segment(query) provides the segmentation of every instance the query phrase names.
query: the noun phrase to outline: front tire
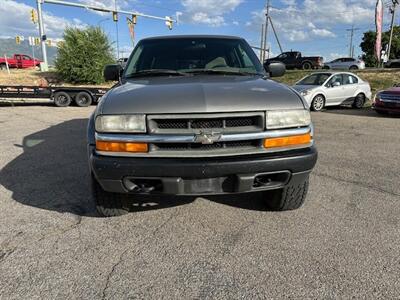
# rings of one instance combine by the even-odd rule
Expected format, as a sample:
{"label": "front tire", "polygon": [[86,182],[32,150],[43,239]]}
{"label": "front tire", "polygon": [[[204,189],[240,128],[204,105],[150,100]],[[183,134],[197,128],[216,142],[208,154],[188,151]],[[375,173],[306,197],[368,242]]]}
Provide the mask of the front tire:
{"label": "front tire", "polygon": [[267,206],[272,210],[277,211],[281,211],[294,210],[300,208],[304,203],[308,192],[309,182],[309,176],[304,181],[298,184],[292,184],[282,189],[272,192],[272,199],[268,201]]}
{"label": "front tire", "polygon": [[104,191],[100,185],[93,176],[91,179],[92,187],[92,195],[95,201],[96,209],[100,216],[105,217],[112,217],[125,215],[129,212],[129,208],[127,206],[127,195],[124,194],[112,193]]}
{"label": "front tire", "polygon": [[316,95],[312,101],[311,105],[311,109],[314,111],[320,111],[324,108],[325,104],[325,99],[323,95]]}
{"label": "front tire", "polygon": [[355,97],[354,103],[353,101],[352,107],[358,109],[362,109],[364,107],[365,101],[365,95],[361,93],[359,94]]}
{"label": "front tire", "polygon": [[0,64],[0,70],[6,70],[7,68],[6,64],[5,63],[1,63],[3,64]]}

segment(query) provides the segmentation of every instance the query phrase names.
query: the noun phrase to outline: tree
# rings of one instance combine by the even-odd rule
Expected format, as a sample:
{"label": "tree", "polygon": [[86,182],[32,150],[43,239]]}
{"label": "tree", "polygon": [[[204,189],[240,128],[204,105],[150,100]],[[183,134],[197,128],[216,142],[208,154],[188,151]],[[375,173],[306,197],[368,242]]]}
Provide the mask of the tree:
{"label": "tree", "polygon": [[[375,57],[375,50],[376,31],[368,31],[364,33],[362,41],[360,46],[363,52],[363,58],[365,61],[367,66],[377,66],[377,61]],[[400,26],[394,26],[392,43],[391,50],[391,55],[390,59],[396,58],[400,58]],[[390,30],[382,33],[382,41],[383,49],[385,49],[389,42],[390,34]]]}
{"label": "tree", "polygon": [[55,64],[57,71],[63,80],[73,83],[93,83],[98,84],[104,82],[103,75],[103,70],[105,65],[115,62],[115,58],[113,54],[113,50],[108,38],[100,27],[88,27],[84,29],[70,28],[66,29],[63,36],[64,40],[61,44],[58,51],[58,55],[55,61]]}

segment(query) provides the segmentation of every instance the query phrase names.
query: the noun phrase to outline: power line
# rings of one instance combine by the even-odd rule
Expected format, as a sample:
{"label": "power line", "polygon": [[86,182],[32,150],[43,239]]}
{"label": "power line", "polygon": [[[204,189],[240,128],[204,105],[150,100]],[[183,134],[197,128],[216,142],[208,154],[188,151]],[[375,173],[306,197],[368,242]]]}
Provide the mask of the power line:
{"label": "power line", "polygon": [[351,33],[350,37],[349,54],[350,57],[354,57],[354,53],[353,42],[354,32],[360,30],[360,28],[354,28],[354,24],[351,29],[346,29],[346,31],[350,31]]}

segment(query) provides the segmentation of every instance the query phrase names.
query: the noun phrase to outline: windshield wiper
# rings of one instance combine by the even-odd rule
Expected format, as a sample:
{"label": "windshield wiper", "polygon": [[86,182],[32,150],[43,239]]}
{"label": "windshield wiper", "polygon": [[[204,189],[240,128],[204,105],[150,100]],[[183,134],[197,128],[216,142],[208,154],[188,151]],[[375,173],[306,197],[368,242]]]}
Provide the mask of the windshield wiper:
{"label": "windshield wiper", "polygon": [[150,69],[148,70],[144,70],[129,74],[124,76],[124,78],[144,77],[147,76],[188,76],[188,74],[174,70],[164,69]]}
{"label": "windshield wiper", "polygon": [[229,75],[248,76],[265,76],[265,74],[251,72],[239,71],[222,70],[208,69],[202,69],[198,70],[187,71],[184,73],[195,74],[214,74]]}

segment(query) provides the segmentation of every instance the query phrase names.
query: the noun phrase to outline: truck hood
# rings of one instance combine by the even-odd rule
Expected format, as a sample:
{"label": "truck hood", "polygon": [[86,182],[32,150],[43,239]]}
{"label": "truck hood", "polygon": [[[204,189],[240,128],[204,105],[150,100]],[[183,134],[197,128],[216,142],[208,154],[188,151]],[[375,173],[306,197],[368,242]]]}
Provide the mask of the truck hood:
{"label": "truck hood", "polygon": [[201,113],[224,112],[253,111],[287,109],[304,108],[304,104],[298,95],[285,85],[256,76],[232,76],[210,75],[200,75],[184,77],[155,77],[143,79],[130,79],[121,85],[114,88],[105,95],[100,107],[100,114],[122,114],[137,113],[152,114],[175,113]]}

